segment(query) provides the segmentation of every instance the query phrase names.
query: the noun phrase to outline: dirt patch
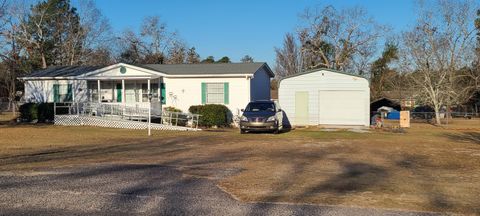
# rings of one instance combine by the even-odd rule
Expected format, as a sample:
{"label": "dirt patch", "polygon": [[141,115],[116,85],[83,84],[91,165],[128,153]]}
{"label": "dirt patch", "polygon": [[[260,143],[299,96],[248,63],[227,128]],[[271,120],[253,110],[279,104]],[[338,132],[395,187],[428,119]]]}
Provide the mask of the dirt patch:
{"label": "dirt patch", "polygon": [[373,130],[369,133],[358,133],[347,131],[324,132],[317,128],[298,129],[277,135],[266,133],[240,135],[238,130],[223,129],[219,132],[165,132],[155,131],[152,137],[147,137],[145,131],[85,127],[70,127],[21,125],[0,128],[0,171],[8,174],[41,169],[47,167],[67,167],[91,164],[152,164],[175,167],[185,175],[213,179],[224,190],[243,201],[262,202],[306,203],[429,211],[442,211],[472,214],[480,214],[478,195],[480,191],[480,155],[480,146],[477,142],[477,131],[445,128],[414,123],[404,134]]}

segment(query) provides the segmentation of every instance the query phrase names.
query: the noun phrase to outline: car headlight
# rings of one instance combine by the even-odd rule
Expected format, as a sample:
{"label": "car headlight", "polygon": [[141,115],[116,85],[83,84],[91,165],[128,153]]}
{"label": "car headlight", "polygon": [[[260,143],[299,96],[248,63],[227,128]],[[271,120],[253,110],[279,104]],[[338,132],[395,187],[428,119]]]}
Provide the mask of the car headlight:
{"label": "car headlight", "polygon": [[244,116],[241,116],[240,119],[241,121],[245,121],[248,122],[248,118]]}
{"label": "car headlight", "polygon": [[267,121],[276,121],[276,116],[272,116],[268,118]]}

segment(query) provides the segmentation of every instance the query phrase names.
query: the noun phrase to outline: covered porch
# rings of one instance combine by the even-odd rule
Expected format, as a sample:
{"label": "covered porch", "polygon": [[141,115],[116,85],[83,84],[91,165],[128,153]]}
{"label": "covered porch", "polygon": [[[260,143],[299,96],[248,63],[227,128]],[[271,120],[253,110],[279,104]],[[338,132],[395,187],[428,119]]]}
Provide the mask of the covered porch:
{"label": "covered porch", "polygon": [[77,79],[82,80],[85,88],[83,102],[103,104],[121,105],[125,107],[147,107],[150,103],[153,113],[160,113],[162,109],[162,104],[166,104],[166,98],[165,85],[163,81],[164,74],[144,68],[119,63],[119,64],[103,68],[78,76]]}
{"label": "covered porch", "polygon": [[[123,105],[129,107],[136,107],[134,106],[146,107],[151,102],[152,113],[159,114],[162,108],[162,104],[165,104],[166,94],[165,89],[165,85],[162,81],[161,77],[150,79],[133,79],[131,78],[115,79],[108,78],[104,79],[86,79],[87,85],[86,93],[87,102],[92,103],[119,105]],[[151,101],[149,100],[149,94],[151,94]]]}
{"label": "covered porch", "polygon": [[125,104],[144,103],[149,103],[148,93],[152,93],[152,102],[160,102],[165,104],[165,86],[160,77],[155,79],[125,79],[117,80],[113,79],[93,80],[87,80],[87,94],[88,102],[109,103],[121,103]]}

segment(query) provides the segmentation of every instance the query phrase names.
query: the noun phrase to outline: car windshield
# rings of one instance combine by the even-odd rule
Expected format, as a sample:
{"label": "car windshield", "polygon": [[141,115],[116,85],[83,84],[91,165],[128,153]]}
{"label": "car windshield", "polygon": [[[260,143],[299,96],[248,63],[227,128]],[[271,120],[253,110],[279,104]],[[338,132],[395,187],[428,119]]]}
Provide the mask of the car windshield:
{"label": "car windshield", "polygon": [[249,103],[246,108],[245,111],[248,112],[257,112],[266,111],[273,112],[275,111],[275,107],[273,103]]}

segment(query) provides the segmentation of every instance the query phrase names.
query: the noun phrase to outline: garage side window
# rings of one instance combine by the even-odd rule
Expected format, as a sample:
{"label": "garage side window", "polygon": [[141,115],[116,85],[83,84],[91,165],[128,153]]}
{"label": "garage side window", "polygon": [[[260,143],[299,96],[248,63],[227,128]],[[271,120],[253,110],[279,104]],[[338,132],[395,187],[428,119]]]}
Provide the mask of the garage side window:
{"label": "garage side window", "polygon": [[202,83],[202,104],[228,104],[229,100],[229,84],[227,83]]}
{"label": "garage side window", "polygon": [[58,84],[54,84],[53,87],[54,98],[54,102],[72,102],[72,84],[64,85]]}

